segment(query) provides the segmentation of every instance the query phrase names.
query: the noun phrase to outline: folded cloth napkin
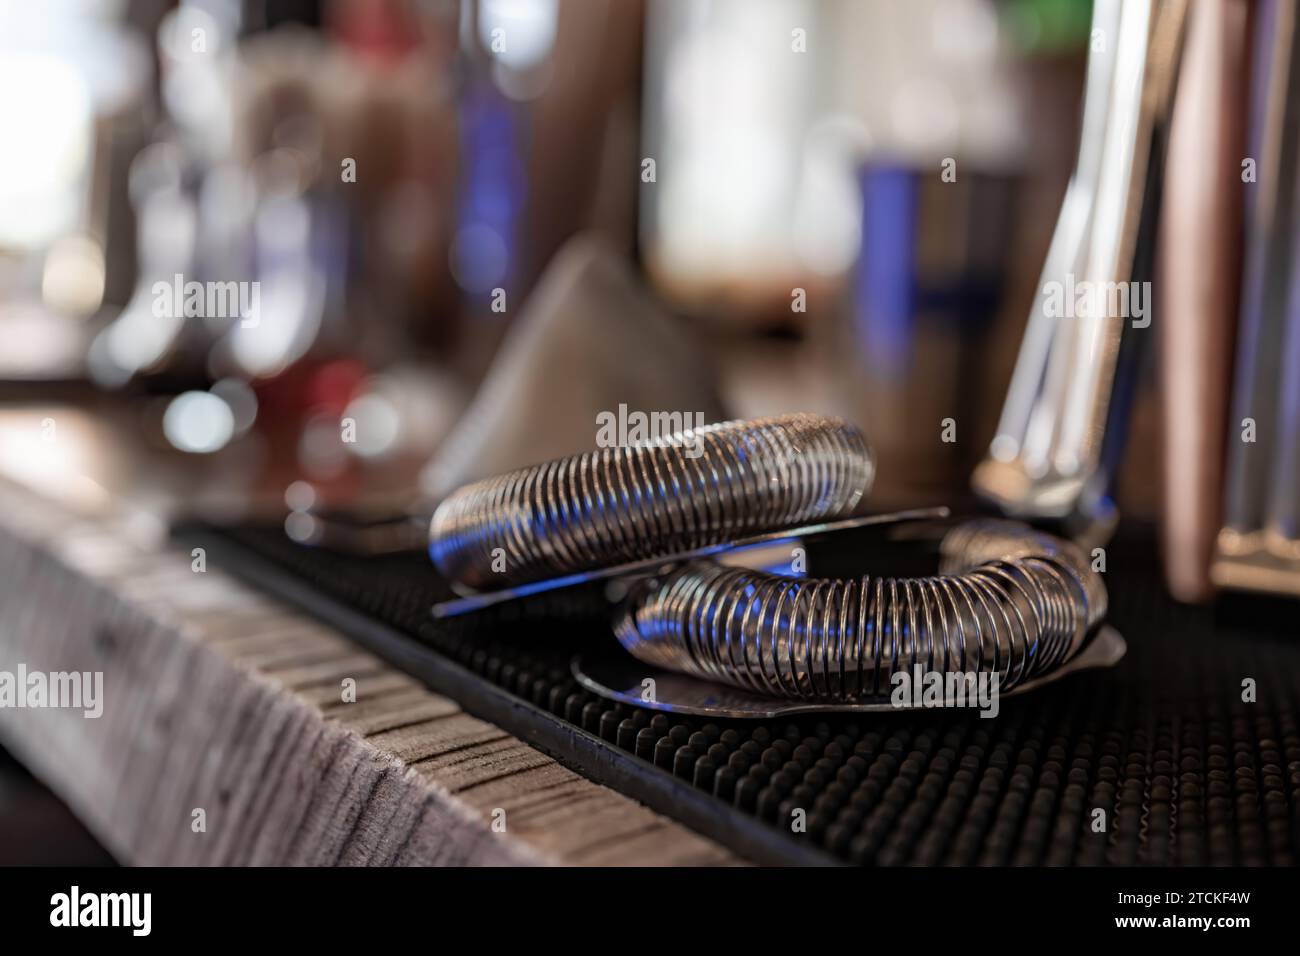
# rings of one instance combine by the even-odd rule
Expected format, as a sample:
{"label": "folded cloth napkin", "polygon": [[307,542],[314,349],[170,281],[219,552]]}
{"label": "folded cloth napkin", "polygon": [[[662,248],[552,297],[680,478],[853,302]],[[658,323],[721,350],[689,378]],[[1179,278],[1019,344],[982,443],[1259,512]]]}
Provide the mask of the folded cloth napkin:
{"label": "folded cloth napkin", "polygon": [[714,377],[694,329],[659,305],[620,254],[598,239],[583,236],[571,240],[554,256],[503,344],[468,409],[421,476],[422,490],[436,501],[463,483],[555,458],[581,453],[597,446],[601,422],[621,413],[679,413],[688,424],[716,422],[725,418],[714,386]]}

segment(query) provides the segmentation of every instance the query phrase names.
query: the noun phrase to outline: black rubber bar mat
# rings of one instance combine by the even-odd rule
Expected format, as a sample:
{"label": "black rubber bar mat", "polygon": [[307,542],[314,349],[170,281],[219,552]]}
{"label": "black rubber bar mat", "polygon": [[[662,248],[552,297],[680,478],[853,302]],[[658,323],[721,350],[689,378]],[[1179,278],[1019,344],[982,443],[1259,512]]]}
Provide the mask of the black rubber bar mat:
{"label": "black rubber bar mat", "polygon": [[1107,550],[1112,622],[1128,640],[1129,655],[1113,670],[1080,673],[1021,697],[1004,699],[994,719],[971,709],[808,717],[770,722],[687,719],[608,701],[579,687],[568,668],[574,654],[620,653],[599,595],[561,594],[436,624],[428,609],[449,594],[423,554],[358,558],[293,544],[279,528],[186,527],[176,537],[208,548],[210,561],[320,617],[465,707],[576,769],[760,863],[900,865],[1294,865],[1300,848],[1300,605],[1285,601],[1229,599],[1214,609],[1179,606],[1163,595],[1151,533],[1127,529]]}

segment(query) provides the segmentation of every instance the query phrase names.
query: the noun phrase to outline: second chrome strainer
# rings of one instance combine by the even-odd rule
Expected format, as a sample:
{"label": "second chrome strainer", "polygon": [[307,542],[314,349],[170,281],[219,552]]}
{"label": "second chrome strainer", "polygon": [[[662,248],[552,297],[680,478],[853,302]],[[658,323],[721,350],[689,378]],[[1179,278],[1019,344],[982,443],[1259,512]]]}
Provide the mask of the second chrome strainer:
{"label": "second chrome strainer", "polygon": [[628,591],[615,615],[615,633],[626,650],[643,663],[773,698],[832,705],[861,705],[888,699],[892,677],[920,666],[928,671],[996,674],[1004,693],[1049,674],[1076,656],[1107,611],[1106,589],[1077,546],[1010,521],[977,520],[951,526],[939,541],[939,573],[920,577],[805,578],[725,565],[714,560],[736,543],[824,535],[882,519],[840,520],[854,511],[874,477],[874,461],[860,432],[839,420],[801,414],[742,422],[729,422],[671,436],[646,445],[602,450],[509,473],[457,489],[437,510],[430,528],[430,552],[440,571],[460,587],[492,592],[442,607],[443,615],[591,577],[621,578]]}
{"label": "second chrome strainer", "polygon": [[1076,546],[1009,521],[972,521],[955,526],[941,539],[939,575],[921,577],[797,578],[706,562],[691,562],[661,578],[644,581],[618,615],[614,629],[623,647],[645,663],[738,687],[755,694],[826,703],[867,703],[889,698],[894,676],[921,668],[930,672],[996,674],[1003,692],[1052,671],[1075,655],[1107,609],[1105,588]]}

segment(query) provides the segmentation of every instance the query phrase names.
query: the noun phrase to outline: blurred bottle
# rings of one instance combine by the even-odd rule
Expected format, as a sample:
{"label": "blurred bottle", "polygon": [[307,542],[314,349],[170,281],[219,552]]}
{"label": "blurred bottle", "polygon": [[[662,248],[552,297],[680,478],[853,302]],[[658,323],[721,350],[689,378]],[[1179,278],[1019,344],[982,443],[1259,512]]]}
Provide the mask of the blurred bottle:
{"label": "blurred bottle", "polygon": [[1026,165],[1024,74],[1016,58],[1014,36],[997,5],[984,0],[931,0],[904,5],[846,5],[839,9],[838,108],[862,129],[865,147],[860,153],[860,245],[846,311],[821,327],[844,403],[865,427],[880,451],[882,469],[875,496],[879,504],[949,499],[963,490],[995,411],[990,370],[995,368],[996,327],[1017,242],[1018,206]]}

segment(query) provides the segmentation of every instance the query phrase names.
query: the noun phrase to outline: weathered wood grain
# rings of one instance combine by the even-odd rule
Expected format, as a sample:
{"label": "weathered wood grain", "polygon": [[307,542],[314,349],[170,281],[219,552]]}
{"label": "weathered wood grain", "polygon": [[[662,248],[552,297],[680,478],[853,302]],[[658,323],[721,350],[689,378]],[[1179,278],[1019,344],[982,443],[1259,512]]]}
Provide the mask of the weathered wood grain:
{"label": "weathered wood grain", "polygon": [[[98,720],[70,710],[0,708],[0,740],[65,800],[119,860],[139,864],[718,864],[739,862],[725,850],[627,798],[580,776],[385,664],[325,625],[280,605],[212,567],[197,574],[189,556],[141,533],[142,525],[110,517],[84,518],[15,485],[0,482],[0,671],[103,671],[105,702]],[[342,681],[356,680],[356,702],[343,701]],[[203,810],[206,829],[197,831],[194,811]]]}

